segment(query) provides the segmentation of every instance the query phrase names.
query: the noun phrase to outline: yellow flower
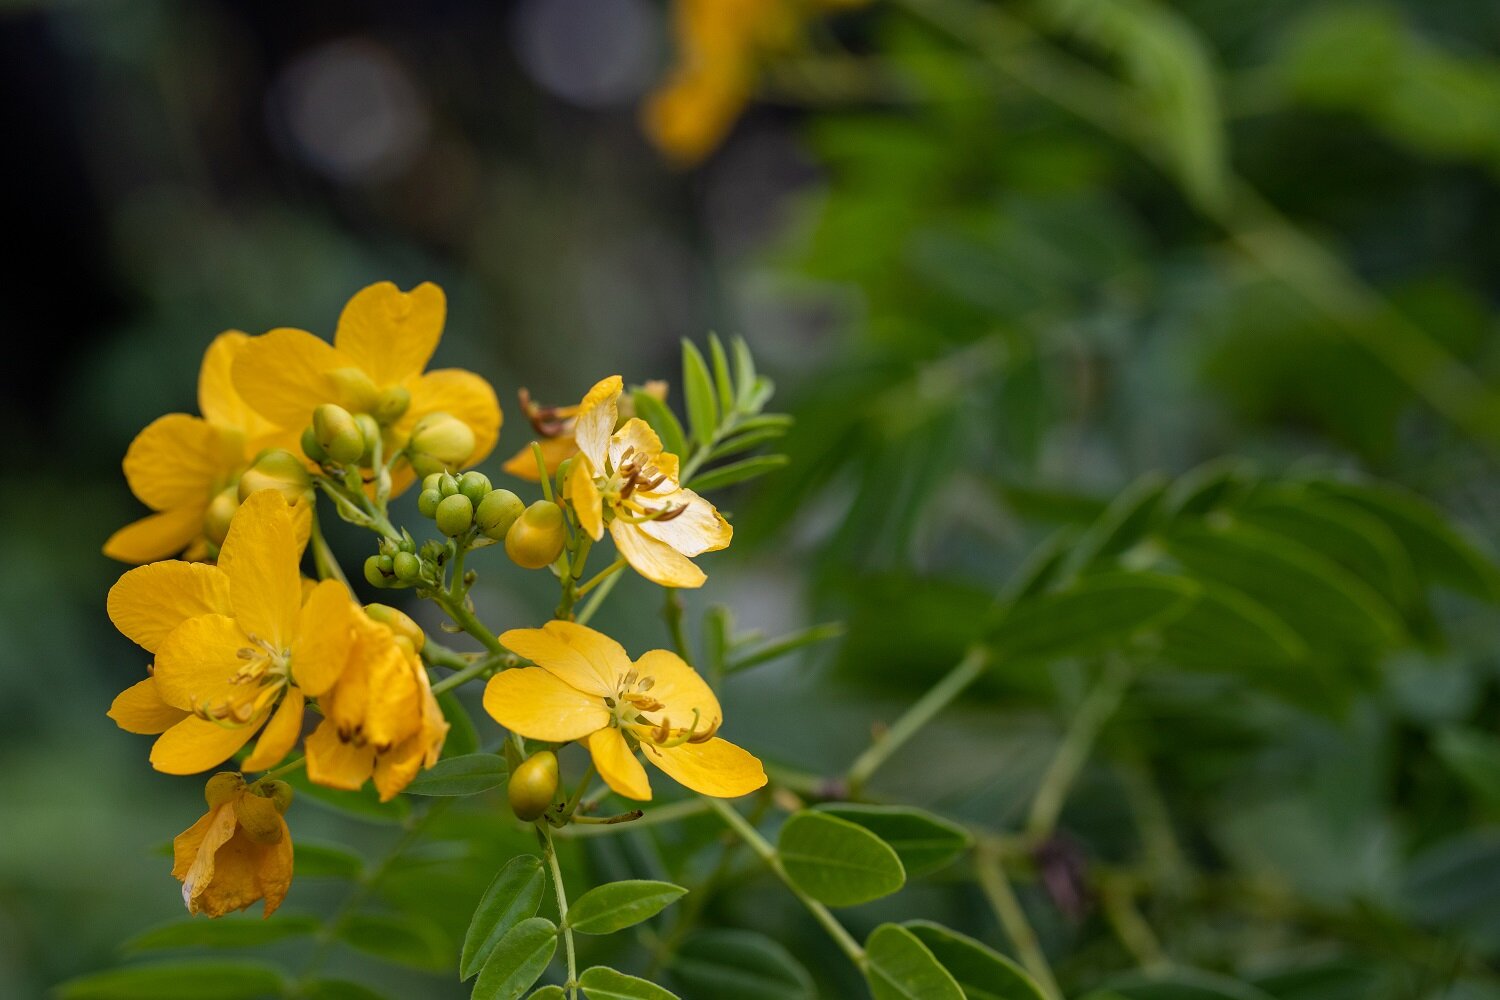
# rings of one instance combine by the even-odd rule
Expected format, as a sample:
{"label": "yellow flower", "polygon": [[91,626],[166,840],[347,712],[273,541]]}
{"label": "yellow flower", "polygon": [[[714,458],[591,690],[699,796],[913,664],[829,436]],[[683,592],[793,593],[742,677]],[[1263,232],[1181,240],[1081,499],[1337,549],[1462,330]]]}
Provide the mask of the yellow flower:
{"label": "yellow flower", "polygon": [[205,353],[200,371],[198,393],[201,417],[178,413],[165,415],[147,426],[131,443],[122,466],[133,494],[156,512],[115,532],[104,545],[104,554],[124,562],[145,563],[184,553],[188,559],[203,559],[223,537],[223,529],[239,500],[234,491],[241,473],[262,449],[291,443],[273,425],[247,407],[231,385],[230,371],[235,358],[250,339],[243,332],[229,331],[216,338]]}
{"label": "yellow flower", "polygon": [[325,718],[306,741],[309,779],[325,786],[356,790],[372,775],[382,801],[387,801],[404,789],[422,768],[432,766],[439,758],[449,727],[430,688],[428,677],[419,657],[421,632],[415,632],[419,643],[362,613],[357,616],[348,665],[332,688],[318,699]]}
{"label": "yellow flower", "polygon": [[279,491],[265,489],[250,496],[234,516],[216,565],[169,560],[129,570],[108,593],[108,612],[119,631],[156,656],[152,675],[117,696],[108,715],[130,732],[160,735],[151,751],[152,766],[167,773],[188,774],[206,770],[231,757],[259,731],[261,739],[243,764],[247,770],[265,770],[280,761],[300,737],[305,697],[329,691],[346,665],[358,609],[344,584],[325,580],[311,589],[305,603],[298,567],[300,552],[292,513]]}
{"label": "yellow flower", "polygon": [[597,541],[607,526],[619,551],[638,573],[663,586],[691,589],[702,585],[707,577],[689,558],[729,546],[733,530],[709,502],[679,484],[678,456],[663,452],[659,437],[643,419],[633,417],[613,433],[623,381],[617,375],[598,382],[581,402],[574,430],[580,453],[567,479],[568,498],[582,527]]}
{"label": "yellow flower", "polygon": [[[555,474],[560,465],[578,452],[574,429],[579,406],[560,407],[539,405],[533,402],[528,391],[524,387],[519,392],[521,409],[536,433],[548,474]],[[506,473],[531,482],[539,481],[538,465],[529,443],[504,463],[503,469]],[[668,385],[665,381],[651,380],[642,387],[645,392],[664,402],[668,393]],[[619,402],[620,416],[627,419],[634,414],[630,398],[624,396]]]}
{"label": "yellow flower", "polygon": [[[380,282],[355,293],[341,313],[332,345],[308,332],[295,329],[275,329],[249,342],[235,361],[232,374],[235,387],[248,404],[279,429],[298,435],[311,424],[314,410],[322,404],[337,404],[354,414],[370,414],[382,428],[382,445],[387,459],[406,445],[416,424],[424,417],[445,412],[466,424],[475,434],[474,450],[463,465],[476,464],[491,452],[503,419],[492,387],[478,375],[459,369],[424,370],[440,340],[446,316],[446,299],[440,287],[426,282],[404,294],[391,282]],[[409,463],[402,461],[393,472],[393,493],[408,487],[415,477]]]}
{"label": "yellow flower", "polygon": [[857,7],[866,0],[676,0],[673,23],[678,52],[677,61],[667,78],[650,96],[641,114],[647,134],[664,155],[682,167],[700,162],[719,145],[749,102],[759,74],[759,64],[767,55],[790,48],[798,41],[802,23],[819,8]]}
{"label": "yellow flower", "polygon": [[502,725],[528,738],[552,742],[585,741],[601,777],[617,794],[642,801],[652,797],[647,776],[633,749],[637,745],[647,760],[684,786],[706,795],[728,798],[747,794],[765,785],[766,777],[759,759],[715,735],[723,718],[717,698],[699,675],[674,652],[653,649],[632,663],[624,649],[608,636],[576,623],[554,621],[539,629],[512,629],[499,638],[507,648],[532,660],[538,666],[507,670],[491,678],[484,695],[484,708]]}
{"label": "yellow flower", "polygon": [[175,839],[173,875],[182,883],[183,900],[190,913],[218,917],[264,900],[263,915],[268,918],[279,907],[289,888],[293,872],[293,847],[290,834],[276,802],[247,788],[237,774],[226,772],[211,778],[206,791],[210,811]]}

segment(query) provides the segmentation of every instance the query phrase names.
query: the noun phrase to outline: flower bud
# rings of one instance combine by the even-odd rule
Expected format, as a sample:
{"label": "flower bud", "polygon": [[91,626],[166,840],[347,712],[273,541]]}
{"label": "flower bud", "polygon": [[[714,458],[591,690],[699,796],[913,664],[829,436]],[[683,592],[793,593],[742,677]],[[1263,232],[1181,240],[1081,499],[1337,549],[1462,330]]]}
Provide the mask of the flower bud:
{"label": "flower bud", "polygon": [[300,445],[303,452],[310,460],[321,465],[328,459],[327,453],[318,442],[315,430],[311,424],[303,429],[300,440]]}
{"label": "flower bud", "polygon": [[441,496],[445,498],[453,495],[459,492],[458,483],[457,478],[446,472],[438,474],[438,488]]}
{"label": "flower bud", "polygon": [[206,509],[204,523],[204,534],[216,545],[221,545],[227,536],[230,523],[240,504],[237,487],[228,487],[215,496]]}
{"label": "flower bud", "polygon": [[493,488],[490,479],[484,474],[477,471],[469,471],[459,477],[457,483],[459,492],[468,497],[473,505],[478,506],[484,498]]}
{"label": "flower bud", "polygon": [[380,391],[366,373],[361,368],[351,367],[328,372],[328,377],[338,389],[340,397],[353,412],[371,412],[378,406],[381,396]]}
{"label": "flower bud", "polygon": [[437,508],[443,498],[442,494],[436,489],[423,489],[418,497],[417,504],[419,514],[425,517],[431,518],[435,516]]}
{"label": "flower bud", "polygon": [[215,773],[207,782],[205,788],[205,798],[210,809],[214,809],[236,796],[245,785],[242,775],[238,772],[229,771]]}
{"label": "flower bud", "polygon": [[551,501],[539,500],[527,507],[513,523],[505,537],[505,547],[508,555],[516,564],[529,569],[539,569],[550,565],[561,553],[566,541],[566,531],[561,507]]}
{"label": "flower bud", "polygon": [[421,485],[422,491],[433,490],[439,490],[441,479],[444,473],[432,473],[423,478]]}
{"label": "flower bud", "polygon": [[238,485],[238,498],[242,502],[255,492],[265,489],[277,489],[289,504],[294,504],[305,498],[312,489],[311,481],[303,461],[288,451],[277,449],[269,449],[262,452],[242,475]]}
{"label": "flower bud", "polygon": [[382,424],[391,424],[405,414],[410,405],[411,399],[410,391],[401,386],[392,386],[382,392],[372,411],[375,418]]}
{"label": "flower bud", "polygon": [[263,784],[266,794],[278,812],[284,814],[289,807],[294,797],[294,790],[286,781],[274,780]]}
{"label": "flower bud", "polygon": [[316,441],[331,461],[344,466],[358,461],[365,449],[364,436],[354,418],[347,410],[335,404],[323,404],[314,409],[312,425]]}
{"label": "flower bud", "polygon": [[364,606],[365,613],[368,617],[387,626],[395,635],[407,637],[410,641],[419,652],[425,643],[425,633],[417,623],[409,616],[397,609],[380,603],[372,603]]}
{"label": "flower bud", "polygon": [[396,578],[406,583],[416,582],[420,577],[421,563],[417,556],[411,553],[402,551],[393,556],[393,571]]}
{"label": "flower bud", "polygon": [[367,467],[373,464],[375,446],[382,441],[382,431],[375,418],[367,413],[360,413],[355,416],[356,425],[359,427],[364,444],[364,448],[359,459],[360,464]]}
{"label": "flower bud", "polygon": [[469,498],[460,493],[444,498],[438,505],[435,516],[436,524],[440,532],[451,537],[462,534],[468,530],[473,521],[473,505]]}
{"label": "flower bud", "polygon": [[504,539],[512,526],[525,509],[525,503],[513,492],[504,488],[493,490],[480,501],[475,512],[475,520],[482,532],[488,537],[498,540]]}
{"label": "flower bud", "polygon": [[472,456],[477,443],[474,432],[467,424],[447,413],[432,413],[420,419],[412,430],[408,445],[408,455],[416,474],[424,476],[434,472],[460,468]]}
{"label": "flower bud", "polygon": [[260,844],[274,844],[279,842],[283,835],[282,822],[279,811],[272,800],[257,794],[240,795],[234,802],[235,817],[240,826],[251,840]]}
{"label": "flower bud", "polygon": [[372,555],[365,560],[364,567],[364,574],[366,579],[371,585],[382,588],[389,586],[393,575],[393,567],[383,573],[380,560],[391,558]]}
{"label": "flower bud", "polygon": [[552,751],[540,751],[524,761],[513,770],[509,779],[508,798],[514,813],[521,820],[531,822],[542,816],[553,803],[558,787],[558,760]]}

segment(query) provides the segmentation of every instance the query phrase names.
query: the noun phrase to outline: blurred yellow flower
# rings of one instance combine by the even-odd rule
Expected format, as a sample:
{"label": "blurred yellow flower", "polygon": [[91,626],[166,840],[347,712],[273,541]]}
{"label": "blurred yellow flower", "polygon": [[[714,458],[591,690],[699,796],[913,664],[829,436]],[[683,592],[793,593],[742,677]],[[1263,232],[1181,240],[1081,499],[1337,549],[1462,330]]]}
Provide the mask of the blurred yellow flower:
{"label": "blurred yellow flower", "polygon": [[317,702],[325,717],[306,742],[309,779],[330,787],[355,790],[372,776],[381,800],[386,802],[405,788],[421,769],[437,763],[449,728],[432,693],[427,673],[418,655],[421,645],[361,612],[354,618],[354,636],[347,667],[333,686]]}
{"label": "blurred yellow flower", "polygon": [[[381,426],[384,452],[388,458],[404,447],[421,418],[446,413],[467,425],[475,436],[473,452],[460,465],[478,464],[493,449],[503,419],[493,388],[476,374],[458,369],[424,370],[441,338],[446,316],[446,299],[440,287],[426,282],[405,293],[389,282],[376,283],[354,294],[341,313],[332,345],[306,331],[286,328],[271,331],[245,345],[231,370],[235,388],[254,410],[284,432],[297,436],[312,423],[313,411],[322,404],[336,404],[354,414],[369,414]],[[416,478],[408,462],[401,462],[393,471],[393,494],[407,487]]]}
{"label": "blurred yellow flower", "polygon": [[508,649],[533,661],[537,666],[506,670],[490,679],[483,698],[486,710],[500,724],[525,737],[552,742],[584,741],[603,780],[619,795],[644,801],[653,797],[647,776],[634,751],[637,746],[647,760],[684,786],[706,795],[725,798],[742,796],[765,785],[766,776],[758,758],[715,735],[722,721],[722,712],[713,691],[689,665],[669,650],[652,650],[632,663],[622,646],[600,632],[574,623],[553,621],[542,628],[509,630],[499,638]]}
{"label": "blurred yellow flower", "polygon": [[620,553],[638,573],[663,586],[696,589],[707,577],[689,558],[729,546],[733,529],[709,502],[679,484],[679,457],[663,451],[659,437],[643,419],[633,417],[614,432],[623,380],[613,375],[594,385],[580,405],[576,419],[575,435],[580,454],[568,477],[567,492],[581,527],[598,541],[607,526]]}
{"label": "blurred yellow flower", "polygon": [[642,113],[645,131],[662,153],[680,166],[692,166],[702,160],[720,144],[751,99],[763,58],[796,45],[805,22],[824,10],[860,6],[867,0],[676,0],[673,9],[673,27],[677,48],[677,62],[662,84],[649,96]]}
{"label": "blurred yellow flower", "polygon": [[[535,404],[526,388],[520,391],[520,405],[523,413],[531,424],[543,453],[543,460],[549,474],[554,474],[560,465],[578,452],[574,431],[579,406],[575,405],[560,407]],[[538,465],[529,443],[506,461],[503,467],[504,472],[533,483],[539,480]],[[668,385],[665,381],[651,380],[642,387],[644,391],[664,403],[668,394]],[[629,397],[622,397],[619,402],[620,417],[627,419],[635,414]]]}
{"label": "blurred yellow flower", "polygon": [[126,479],[136,497],[156,512],[115,532],[104,545],[104,554],[124,562],[145,563],[182,554],[192,560],[207,558],[215,545],[223,540],[225,527],[239,501],[235,488],[242,472],[262,449],[293,443],[287,436],[247,406],[231,385],[230,371],[235,358],[251,338],[232,330],[217,337],[205,353],[199,375],[198,395],[201,417],[178,413],[165,415],[147,426],[131,443],[122,465]]}
{"label": "blurred yellow flower", "polygon": [[269,768],[282,759],[300,737],[305,697],[321,695],[334,685],[349,656],[357,607],[344,584],[326,580],[311,589],[305,603],[299,570],[300,552],[292,512],[279,492],[266,489],[251,495],[237,511],[215,566],[170,560],[129,570],[108,593],[108,613],[119,631],[156,656],[152,675],[117,696],[108,714],[125,730],[159,735],[150,755],[154,768],[172,774],[189,774],[206,770],[231,757],[259,731],[262,737],[243,764],[248,771]]}
{"label": "blurred yellow flower", "polygon": [[209,812],[174,839],[174,877],[181,881],[183,900],[190,913],[216,917],[243,909],[263,899],[263,917],[271,917],[286,895],[293,875],[293,847],[290,833],[276,801],[248,789],[238,775],[228,772],[213,776],[206,789]]}

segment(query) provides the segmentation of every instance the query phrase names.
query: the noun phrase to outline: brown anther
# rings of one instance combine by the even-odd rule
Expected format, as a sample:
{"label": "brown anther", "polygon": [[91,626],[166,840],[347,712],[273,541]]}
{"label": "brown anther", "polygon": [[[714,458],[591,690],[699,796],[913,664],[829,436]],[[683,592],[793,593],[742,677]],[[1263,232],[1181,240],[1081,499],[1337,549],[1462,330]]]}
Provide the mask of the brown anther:
{"label": "brown anther", "polygon": [[238,659],[245,660],[249,660],[254,658],[257,651],[249,647],[243,647],[238,649],[236,655]]}
{"label": "brown anther", "polygon": [[654,513],[652,519],[659,523],[664,523],[680,516],[687,510],[687,504],[680,504],[678,505],[661,508],[659,513]]}
{"label": "brown anther", "polygon": [[700,744],[705,743],[715,737],[721,723],[716,718],[706,732],[700,733],[695,732],[688,737],[687,742],[693,744]]}
{"label": "brown anther", "polygon": [[670,719],[664,715],[655,735],[656,742],[661,743],[667,742],[671,736]]}

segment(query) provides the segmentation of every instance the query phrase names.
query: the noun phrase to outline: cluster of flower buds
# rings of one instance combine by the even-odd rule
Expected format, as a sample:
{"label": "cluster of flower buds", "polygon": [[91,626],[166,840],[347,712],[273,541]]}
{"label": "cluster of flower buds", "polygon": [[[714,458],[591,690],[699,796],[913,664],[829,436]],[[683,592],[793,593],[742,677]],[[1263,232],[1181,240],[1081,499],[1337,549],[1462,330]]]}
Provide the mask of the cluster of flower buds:
{"label": "cluster of flower buds", "polygon": [[567,538],[564,512],[551,500],[539,500],[528,506],[512,490],[494,488],[487,476],[474,470],[457,476],[444,472],[427,474],[418,498],[418,512],[434,520],[439,532],[451,538],[481,535],[493,541],[503,541],[508,555],[516,564],[529,569],[543,568],[554,562],[564,549]]}

